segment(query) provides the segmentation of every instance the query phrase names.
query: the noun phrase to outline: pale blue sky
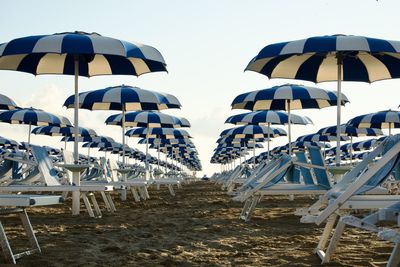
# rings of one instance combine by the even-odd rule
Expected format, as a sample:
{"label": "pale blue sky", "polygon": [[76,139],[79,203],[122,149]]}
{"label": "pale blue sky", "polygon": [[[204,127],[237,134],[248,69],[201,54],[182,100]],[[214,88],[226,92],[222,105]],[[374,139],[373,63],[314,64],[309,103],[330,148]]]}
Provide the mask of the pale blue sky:
{"label": "pale blue sky", "polygon": [[[400,5],[398,1],[373,0],[331,1],[294,1],[260,1],[187,1],[39,1],[13,1],[3,2],[3,11],[0,17],[1,32],[0,43],[22,36],[80,30],[131,41],[138,41],[156,47],[164,56],[168,65],[169,74],[159,73],[144,75],[138,78],[126,76],[109,76],[79,79],[81,91],[100,88],[124,83],[176,95],[183,105],[182,111],[168,112],[186,117],[192,122],[192,134],[206,173],[210,174],[219,168],[208,163],[220,130],[232,126],[223,124],[226,117],[241,111],[230,111],[230,104],[234,97],[242,92],[260,89],[287,82],[286,80],[270,80],[259,74],[243,71],[248,62],[264,46],[271,43],[305,38],[317,35],[344,34],[362,35],[400,41],[399,19],[398,12]],[[18,72],[0,71],[0,92],[9,96],[22,105],[31,105],[54,112],[67,114],[72,119],[72,112],[60,107],[65,98],[72,93],[73,78],[66,76],[34,76]],[[343,90],[351,102],[343,111],[343,122],[359,114],[390,108],[396,109],[399,104],[400,80],[378,82],[371,85],[364,83],[344,83]],[[294,126],[295,137],[335,123],[335,108],[329,108],[320,111],[316,110],[297,111],[314,119],[315,125],[307,127]],[[119,129],[102,123],[110,112],[97,112],[81,111],[82,125],[93,127],[100,133],[120,138]],[[12,126],[0,123],[1,135],[24,141],[27,129],[23,126]],[[57,138],[34,136],[34,142],[60,146]],[[322,83],[317,86],[335,91],[335,83]],[[287,140],[281,137],[272,145],[283,145]],[[312,83],[300,81],[290,81],[308,85]],[[129,140],[131,146],[137,141]]]}

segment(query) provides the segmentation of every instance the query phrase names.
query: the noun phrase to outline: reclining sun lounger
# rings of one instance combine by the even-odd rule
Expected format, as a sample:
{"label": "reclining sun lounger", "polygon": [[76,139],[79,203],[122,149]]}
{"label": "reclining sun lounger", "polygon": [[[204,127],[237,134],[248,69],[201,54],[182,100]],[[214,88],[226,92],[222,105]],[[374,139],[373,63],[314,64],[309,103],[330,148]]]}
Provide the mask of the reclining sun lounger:
{"label": "reclining sun lounger", "polygon": [[[242,194],[234,198],[236,200],[245,201],[245,203],[240,218],[248,221],[257,204],[264,196],[287,195],[292,198],[296,195],[321,195],[330,189],[331,184],[320,148],[316,147],[307,147],[310,157],[311,163],[308,163],[306,155],[303,151],[296,152],[296,157],[293,161],[286,155],[282,156],[281,162],[274,168],[270,166],[267,172],[256,182],[256,186],[250,184],[251,190],[246,191]],[[302,181],[300,178],[300,173],[302,176]]]}
{"label": "reclining sun lounger", "polygon": [[[347,218],[342,220],[337,224],[336,229],[332,232],[336,222],[341,215],[346,214],[352,210],[356,210],[365,209],[370,210],[384,208],[394,204],[400,201],[400,196],[396,195],[387,195],[387,190],[378,187],[391,174],[393,170],[400,162],[400,135],[390,137],[380,144],[375,150],[370,153],[356,166],[349,172],[343,176],[342,180],[338,183],[315,203],[310,207],[306,209],[301,209],[297,211],[297,215],[303,215],[301,222],[308,223],[315,223],[318,225],[325,221],[327,222],[315,252],[321,258],[323,263],[329,262],[332,255],[345,228]],[[332,236],[328,246],[329,237]]]}
{"label": "reclining sun lounger", "polygon": [[30,243],[31,249],[20,253],[14,254],[12,250],[2,223],[3,219],[4,218],[0,217],[0,244],[4,255],[9,262],[16,264],[16,260],[26,255],[32,254],[36,252],[41,252],[41,249],[37,240],[28,216],[26,209],[30,207],[41,206],[53,205],[62,203],[63,201],[62,196],[36,195],[16,195],[13,194],[9,195],[0,195],[0,215],[19,214],[23,227],[28,238]]}
{"label": "reclining sun lounger", "polygon": [[[58,175],[54,165],[47,152],[44,148],[38,146],[32,145],[31,150],[36,160],[37,165],[44,183],[42,186],[34,185],[20,185],[0,186],[0,193],[30,192],[78,192],[83,200],[90,217],[101,217],[102,214],[96,199],[93,193],[100,192],[108,211],[114,212],[115,208],[110,194],[113,190],[113,186],[103,185],[93,185],[87,186],[83,185],[79,186],[73,185],[64,185],[60,184]],[[77,209],[72,209],[73,215],[79,214],[79,204]],[[90,197],[96,214],[93,211],[93,209],[88,197]],[[73,203],[73,208],[77,206],[77,203]]]}

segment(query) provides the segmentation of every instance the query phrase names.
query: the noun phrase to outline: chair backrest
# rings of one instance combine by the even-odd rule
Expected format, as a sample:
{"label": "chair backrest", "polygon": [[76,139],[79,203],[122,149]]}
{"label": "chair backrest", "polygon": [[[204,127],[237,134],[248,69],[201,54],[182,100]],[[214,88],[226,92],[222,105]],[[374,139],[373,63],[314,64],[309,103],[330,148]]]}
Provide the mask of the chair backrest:
{"label": "chair backrest", "polygon": [[54,167],[53,163],[51,159],[48,155],[48,153],[45,148],[39,146],[33,145],[31,145],[31,147],[32,153],[38,164],[38,168],[40,172],[44,179],[45,184],[49,186],[61,185],[60,184],[58,180],[57,171]]}
{"label": "chair backrest", "polygon": [[118,167],[117,162],[113,159],[108,159],[110,169],[110,173],[112,181],[117,182],[119,181],[118,176],[118,172],[115,170],[119,168]]}
{"label": "chair backrest", "polygon": [[[400,154],[398,153],[397,155],[392,158],[369,179],[367,183],[360,188],[356,193],[357,194],[365,193],[366,192],[374,188],[382,183],[391,173],[395,171],[397,165],[398,166],[400,162]],[[389,139],[388,140],[383,150],[382,157],[391,149],[392,149],[395,144],[399,142],[400,142],[400,136],[394,136]]]}
{"label": "chair backrest", "polygon": [[[305,184],[314,184],[314,182],[310,169],[305,167],[300,166],[300,168],[299,168]],[[296,151],[295,154],[298,162],[306,164],[308,164],[308,161],[306,155],[304,151]]]}
{"label": "chair backrest", "polygon": [[[282,170],[277,174],[276,175],[266,186],[267,187],[271,186],[283,180],[287,174],[288,173],[292,171],[293,165],[290,165],[289,167]],[[282,154],[282,155],[280,158],[279,164],[275,170],[274,172],[278,171],[280,169],[290,162],[291,161],[291,157],[286,154]]]}
{"label": "chair backrest", "polygon": [[324,168],[313,168],[313,171],[315,175],[318,185],[328,188],[331,188],[331,183],[330,185],[329,177],[325,163],[325,161],[321,151],[320,147],[314,146],[308,146],[307,149],[309,152],[311,164],[314,165],[319,166]]}

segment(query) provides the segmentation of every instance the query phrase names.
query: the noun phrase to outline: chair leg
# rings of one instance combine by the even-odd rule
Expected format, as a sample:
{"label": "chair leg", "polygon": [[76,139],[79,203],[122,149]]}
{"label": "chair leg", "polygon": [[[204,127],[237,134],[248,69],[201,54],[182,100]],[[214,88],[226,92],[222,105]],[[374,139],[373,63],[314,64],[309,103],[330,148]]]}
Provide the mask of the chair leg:
{"label": "chair leg", "polygon": [[2,249],[4,255],[7,261],[11,262],[14,264],[16,264],[16,260],[12,251],[2,224],[0,221],[0,242]]}
{"label": "chair leg", "polygon": [[323,251],[325,248],[336,221],[338,216],[336,213],[334,214],[332,214],[328,219],[322,234],[320,238],[319,242],[314,252],[323,260],[325,256],[325,252]]}
{"label": "chair leg", "polygon": [[253,197],[253,200],[250,207],[249,208],[248,212],[247,212],[245,221],[249,221],[252,213],[253,213],[254,210],[256,206],[259,202],[261,200],[261,196],[257,196]]}
{"label": "chair leg", "polygon": [[134,198],[135,202],[140,202],[140,198],[138,193],[135,187],[132,187],[130,188]]}
{"label": "chair leg", "polygon": [[175,193],[173,188],[171,184],[169,185],[168,186],[169,191],[172,196],[175,196]]}
{"label": "chair leg", "polygon": [[102,217],[102,213],[99,206],[95,196],[94,193],[91,193],[90,195],[91,201],[92,199],[93,206],[97,215],[97,217],[101,218]]}
{"label": "chair leg", "polygon": [[111,205],[110,205],[106,195],[104,191],[102,191],[100,192],[103,200],[105,204],[107,211],[112,212]]}
{"label": "chair leg", "polygon": [[33,249],[36,249],[40,254],[41,252],[41,250],[39,244],[35,235],[31,224],[27,213],[25,209],[24,209],[22,213],[20,213],[20,218],[22,222],[22,224],[28,237],[30,244]]}
{"label": "chair leg", "polygon": [[387,264],[386,266],[389,267],[395,267],[400,265],[400,243],[395,243],[395,245],[393,249]]}
{"label": "chair leg", "polygon": [[81,196],[83,200],[88,213],[90,217],[94,218],[95,216],[89,200],[86,193],[81,193]]}
{"label": "chair leg", "polygon": [[322,260],[322,264],[327,263],[329,262],[331,257],[334,252],[335,248],[336,248],[339,241],[344,231],[346,224],[340,220],[339,221],[336,226],[335,230],[332,236],[328,246],[326,250],[324,259]]}
{"label": "chair leg", "polygon": [[140,198],[143,198],[141,199],[146,200],[146,197],[144,191],[142,187],[138,187],[137,189],[140,196]]}
{"label": "chair leg", "polygon": [[123,201],[126,201],[127,199],[127,191],[126,189],[122,189],[120,190],[119,191],[120,195],[120,199]]}
{"label": "chair leg", "polygon": [[143,186],[143,190],[146,197],[146,199],[150,199],[150,198],[147,187],[145,186]]}
{"label": "chair leg", "polygon": [[243,207],[240,215],[240,219],[245,220],[247,211],[251,204],[252,200],[251,198],[250,198],[246,200]]}
{"label": "chair leg", "polygon": [[112,198],[110,192],[105,192],[105,194],[109,203],[111,208],[111,212],[115,212],[116,211],[116,207],[115,206]]}

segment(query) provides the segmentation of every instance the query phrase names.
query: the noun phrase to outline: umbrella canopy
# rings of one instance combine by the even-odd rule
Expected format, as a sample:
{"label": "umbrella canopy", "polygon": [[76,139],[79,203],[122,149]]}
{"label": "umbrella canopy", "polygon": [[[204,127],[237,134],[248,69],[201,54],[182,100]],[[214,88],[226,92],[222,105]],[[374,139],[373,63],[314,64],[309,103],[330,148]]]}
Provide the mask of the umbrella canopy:
{"label": "umbrella canopy", "polygon": [[0,110],[12,110],[18,108],[19,108],[15,102],[10,98],[2,94],[0,94]]}
{"label": "umbrella canopy", "polygon": [[[91,110],[121,110],[128,111],[151,110],[161,110],[171,108],[180,108],[181,105],[178,99],[174,96],[169,94],[157,92],[127,85],[120,85],[91,91],[84,92],[79,94],[79,108]],[[68,108],[74,108],[74,96],[72,95],[66,99],[64,105]]]}
{"label": "umbrella canopy", "polygon": [[146,138],[146,136],[149,138],[162,138],[166,139],[183,138],[191,138],[191,137],[188,132],[182,129],[166,128],[145,128],[142,127],[138,128],[134,128],[127,131],[125,135],[131,137],[137,137]]}
{"label": "umbrella canopy", "polygon": [[[344,124],[342,124],[339,129],[340,131],[340,135],[348,136],[352,137],[369,136],[376,136],[383,135],[383,134],[382,130],[375,128],[358,128],[354,127]],[[337,134],[337,127],[335,126],[331,126],[329,127],[325,127],[320,129],[317,133],[317,134],[324,135],[336,136]]]}
{"label": "umbrella canopy", "polygon": [[400,111],[391,110],[387,110],[358,116],[348,121],[347,125],[359,128],[370,128],[389,129],[389,134],[391,134],[391,128],[400,128]]}
{"label": "umbrella canopy", "polygon": [[[337,105],[337,93],[314,87],[291,84],[284,84],[286,85],[275,86],[270,88],[248,92],[238,95],[233,101],[231,105],[233,109],[246,109],[255,111],[260,110],[287,110],[317,108],[319,109]],[[349,101],[345,95],[341,94],[341,105],[345,105]]]}
{"label": "umbrella canopy", "polygon": [[[105,136],[81,136],[78,138],[78,142],[103,142],[114,143],[115,141],[113,138]],[[74,142],[75,140],[76,139],[72,136],[64,136],[61,140],[61,141],[70,142]]]}
{"label": "umbrella canopy", "polygon": [[5,148],[12,148],[20,146],[18,145],[20,144],[16,141],[15,140],[3,137],[0,136],[0,146],[4,147]]}
{"label": "umbrella canopy", "polygon": [[[125,145],[125,126],[127,126],[125,122],[126,118],[125,111],[129,111],[136,110],[134,111],[150,110],[160,110],[170,108],[180,108],[181,105],[177,98],[173,95],[146,90],[130,86],[122,85],[81,93],[79,96],[79,107],[91,110],[121,110],[122,112],[120,122],[118,125],[122,126],[122,144]],[[75,101],[74,96],[71,96],[65,101],[64,106],[73,107]],[[125,156],[123,150],[122,154],[123,158],[123,165],[125,165]]]}
{"label": "umbrella canopy", "polygon": [[[74,75],[75,79],[75,106],[74,125],[78,127],[78,78],[80,76],[113,75],[117,74],[138,76],[145,73],[162,71],[166,71],[166,64],[162,56],[159,51],[152,47],[137,43],[132,43],[112,38],[102,36],[96,33],[88,33],[76,31],[48,35],[30,36],[15,39],[7,43],[0,44],[0,69],[7,70],[12,70],[31,73],[35,75],[42,74],[59,74]],[[76,163],[79,163],[78,142],[74,142],[74,158]],[[77,127],[75,136],[79,136]]]}
{"label": "umbrella canopy", "polygon": [[[291,119],[291,110],[296,109],[322,108],[338,105],[338,98],[336,93],[322,89],[313,87],[291,84],[285,84],[287,85],[276,86],[266,89],[245,93],[236,97],[231,104],[233,109],[267,110],[288,110],[288,126],[289,148],[291,144],[291,129],[290,125]],[[347,98],[343,95],[339,104],[343,105],[348,102]],[[291,149],[289,149],[289,154],[291,153]]]}
{"label": "umbrella canopy", "polygon": [[242,138],[257,138],[274,137],[283,136],[287,135],[285,131],[283,129],[263,126],[253,125],[245,125],[247,126],[242,126],[234,128],[227,129],[221,132],[220,135],[221,137]]}
{"label": "umbrella canopy", "polygon": [[[276,124],[283,125],[288,123],[288,115],[286,112],[282,111],[266,110],[258,111],[239,114],[228,117],[225,123],[230,123],[238,125],[246,125],[250,124],[253,125],[261,125]],[[304,125],[313,123],[311,119],[305,116],[301,116],[293,114],[291,114],[291,124],[299,124]]]}
{"label": "umbrella canopy", "polygon": [[24,108],[22,109],[15,109],[7,111],[0,112],[0,121],[13,124],[19,124],[42,125],[46,125],[66,127],[71,127],[72,125],[68,118],[58,115],[53,114],[39,109],[29,108]]}
{"label": "umbrella canopy", "polygon": [[[242,114],[234,115],[228,118],[224,123],[229,123],[247,125],[267,125],[269,128],[271,124],[279,124],[283,125],[289,123],[289,114],[283,111],[263,110],[264,111],[259,111],[246,113]],[[302,124],[300,125],[312,124],[311,118],[291,114],[290,119],[290,124]],[[268,151],[270,150],[269,145],[269,139],[268,142]],[[267,153],[268,157],[267,159],[269,160],[269,153]]]}
{"label": "umbrella canopy", "polygon": [[30,140],[31,128],[32,125],[36,125],[68,127],[72,126],[72,125],[68,118],[59,115],[55,115],[51,113],[42,110],[31,108],[26,108],[22,109],[16,109],[0,112],[0,122],[4,122],[14,124],[25,124],[29,125],[28,144],[30,144]]}
{"label": "umbrella canopy", "polygon": [[[341,122],[341,114],[339,102],[341,104],[341,81],[355,81],[372,82],[380,80],[396,78],[400,78],[400,42],[360,36],[344,35],[335,35],[331,36],[321,36],[305,39],[268,45],[261,50],[258,55],[251,60],[245,70],[254,71],[265,75],[271,78],[284,78],[305,80],[314,82],[333,81],[337,81],[338,102],[337,107],[337,126],[339,129]],[[337,142],[337,149],[336,164],[340,165],[340,151],[339,130],[337,130],[338,137]]]}
{"label": "umbrella canopy", "polygon": [[[336,141],[337,137],[335,136],[327,135],[313,134],[310,134],[306,135],[298,137],[296,141],[301,141],[318,142],[329,142]],[[349,137],[345,136],[340,136],[341,141],[345,141],[349,140]]]}
{"label": "umbrella canopy", "polygon": [[377,139],[368,139],[370,140],[366,140],[358,142],[351,144],[350,143],[342,145],[341,148],[342,151],[351,151],[349,150],[355,151],[359,151],[368,150],[380,143]]}
{"label": "umbrella canopy", "polygon": [[[74,127],[67,127],[47,126],[39,126],[41,127],[37,127],[32,130],[32,133],[41,135],[58,136],[69,136],[73,137],[74,135],[74,131],[75,131]],[[82,137],[89,136],[97,136],[97,134],[94,130],[89,128],[79,127],[79,136],[84,136]]]}
{"label": "umbrella canopy", "polygon": [[128,42],[108,37],[103,36],[97,33],[88,33],[76,31],[46,35],[30,36],[15,39],[6,43],[0,44],[0,69],[7,70],[12,70],[30,73],[35,75],[44,74],[63,74],[74,75],[76,71],[74,67],[74,61],[78,61],[79,66],[78,75],[89,77],[98,75],[117,74],[138,76],[145,73],[160,71],[166,71],[166,64],[161,54],[153,47],[137,43]]}
{"label": "umbrella canopy", "polygon": [[[184,118],[180,118],[170,115],[159,112],[153,111],[137,111],[135,112],[130,112],[125,114],[125,126],[132,127],[142,127],[153,128],[164,127],[171,128],[190,127],[190,124],[188,120]],[[111,116],[106,119],[105,123],[111,125],[122,125],[123,114],[116,114]]]}
{"label": "umbrella canopy", "polygon": [[[273,44],[264,47],[249,63],[245,70],[254,71],[265,75],[271,78],[285,78],[311,81],[316,83],[326,81],[335,81],[340,80],[347,81],[355,81],[372,82],[380,80],[396,78],[400,78],[400,60],[398,56],[400,52],[400,42],[360,36],[346,35],[334,35],[330,36],[318,36],[305,39]],[[342,64],[341,74],[339,79],[337,69],[338,61]]]}

